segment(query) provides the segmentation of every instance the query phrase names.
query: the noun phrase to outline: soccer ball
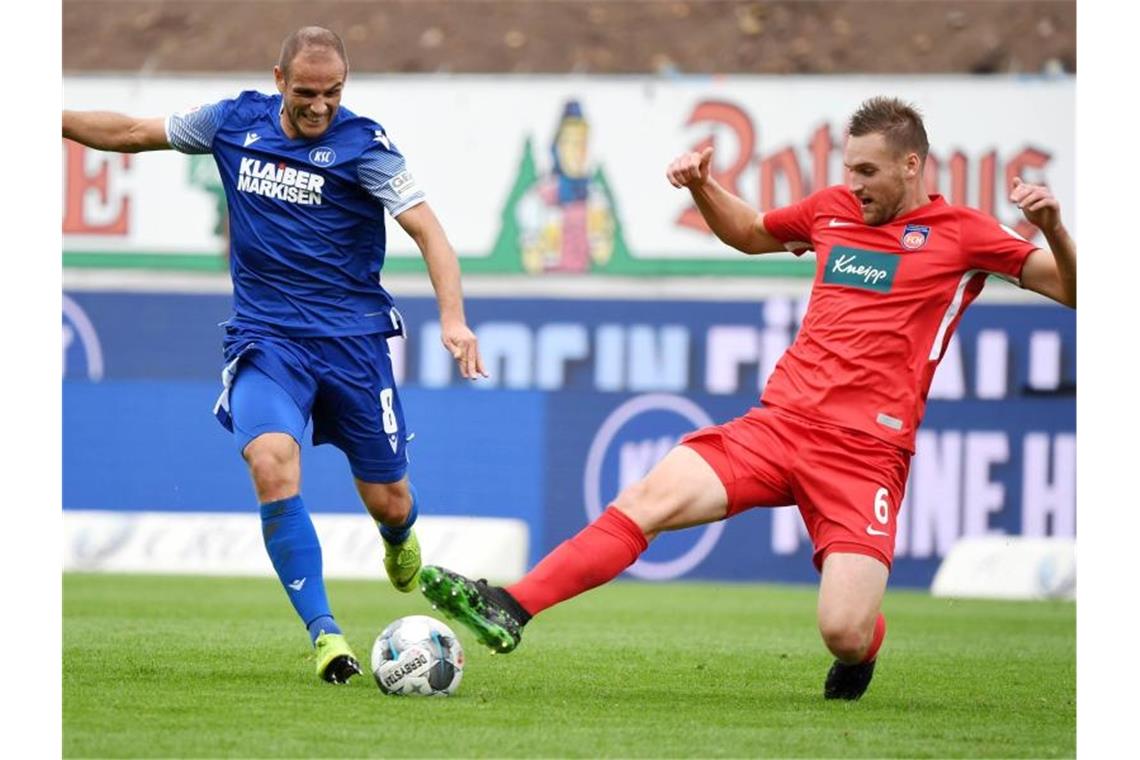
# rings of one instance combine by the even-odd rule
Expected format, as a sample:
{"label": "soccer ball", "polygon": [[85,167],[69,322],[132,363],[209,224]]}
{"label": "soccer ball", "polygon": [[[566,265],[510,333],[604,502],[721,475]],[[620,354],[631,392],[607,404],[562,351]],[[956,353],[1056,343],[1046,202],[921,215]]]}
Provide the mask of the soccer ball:
{"label": "soccer ball", "polygon": [[460,642],[451,629],[439,620],[423,615],[413,615],[398,619],[387,626],[375,640],[371,655],[372,672],[380,690],[386,694],[395,695],[446,696],[454,693],[460,684],[465,658]]}

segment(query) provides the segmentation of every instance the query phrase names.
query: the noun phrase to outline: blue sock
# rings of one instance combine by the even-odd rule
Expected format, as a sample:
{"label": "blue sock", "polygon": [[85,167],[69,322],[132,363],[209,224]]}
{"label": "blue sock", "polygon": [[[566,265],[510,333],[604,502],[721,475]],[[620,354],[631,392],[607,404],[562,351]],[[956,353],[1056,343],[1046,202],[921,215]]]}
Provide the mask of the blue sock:
{"label": "blue sock", "polygon": [[311,640],[315,642],[316,638],[323,632],[328,633],[340,633],[341,630],[331,615],[323,615],[308,623],[307,626]]}
{"label": "blue sock", "polygon": [[309,630],[311,639],[315,639],[321,630],[330,633],[341,633],[334,620],[328,603],[323,580],[321,547],[310,517],[299,494],[288,498],[264,504],[260,508],[263,536],[268,554],[290,601],[298,615]]}
{"label": "blue sock", "polygon": [[411,505],[408,516],[402,525],[392,526],[378,523],[380,532],[384,540],[392,544],[401,544],[407,539],[418,516],[418,500],[415,486],[409,483],[409,490],[411,497]]}

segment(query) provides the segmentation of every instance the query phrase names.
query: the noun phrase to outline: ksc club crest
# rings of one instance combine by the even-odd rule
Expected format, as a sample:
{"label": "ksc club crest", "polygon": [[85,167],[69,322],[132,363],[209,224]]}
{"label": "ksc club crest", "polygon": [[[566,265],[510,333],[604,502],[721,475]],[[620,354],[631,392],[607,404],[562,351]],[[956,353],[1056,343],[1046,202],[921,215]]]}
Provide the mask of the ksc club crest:
{"label": "ksc club crest", "polygon": [[[685,398],[666,394],[647,394],[630,399],[611,412],[598,429],[588,451],[583,479],[584,499],[588,520],[594,521],[625,487],[641,479],[672,448],[683,435],[695,429],[714,424],[703,408]],[[714,522],[701,529],[662,533],[627,572],[646,580],[664,580],[679,577],[694,569],[709,556],[723,532],[724,522]]]}
{"label": "ksc club crest", "polygon": [[911,224],[907,224],[904,230],[901,239],[902,246],[908,250],[918,250],[925,246],[930,233],[930,227],[926,226]]}
{"label": "ksc club crest", "polygon": [[309,154],[309,161],[313,164],[319,166],[329,166],[336,161],[336,155],[332,148],[325,146],[320,146],[311,150]]}

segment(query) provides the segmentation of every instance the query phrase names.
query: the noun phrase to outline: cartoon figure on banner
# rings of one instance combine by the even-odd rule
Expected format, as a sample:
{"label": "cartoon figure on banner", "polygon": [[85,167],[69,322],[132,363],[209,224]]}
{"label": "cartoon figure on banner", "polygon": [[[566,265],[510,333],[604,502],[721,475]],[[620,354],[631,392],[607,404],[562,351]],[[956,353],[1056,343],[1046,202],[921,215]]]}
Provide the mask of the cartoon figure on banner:
{"label": "cartoon figure on banner", "polygon": [[532,273],[549,272],[582,273],[589,271],[591,264],[602,265],[609,261],[614,249],[615,223],[613,210],[599,172],[591,172],[588,153],[589,126],[576,99],[565,104],[551,147],[552,170],[548,175],[540,177],[519,200],[515,210],[524,269]]}

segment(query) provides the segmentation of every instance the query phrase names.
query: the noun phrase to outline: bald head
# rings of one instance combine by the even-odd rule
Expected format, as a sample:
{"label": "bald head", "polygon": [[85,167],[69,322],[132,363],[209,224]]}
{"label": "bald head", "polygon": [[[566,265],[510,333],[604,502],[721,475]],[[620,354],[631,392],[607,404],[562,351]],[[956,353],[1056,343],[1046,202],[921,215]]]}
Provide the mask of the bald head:
{"label": "bald head", "polygon": [[278,63],[279,68],[287,80],[289,77],[291,66],[298,55],[311,49],[316,49],[334,53],[343,63],[347,74],[348,63],[344,45],[340,37],[329,29],[317,26],[308,26],[297,30],[288,36],[283,42]]}

